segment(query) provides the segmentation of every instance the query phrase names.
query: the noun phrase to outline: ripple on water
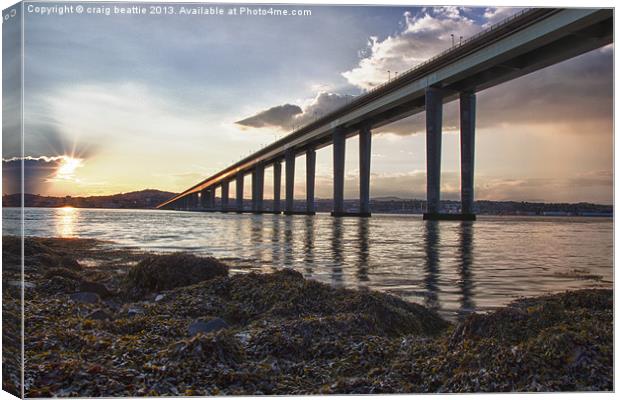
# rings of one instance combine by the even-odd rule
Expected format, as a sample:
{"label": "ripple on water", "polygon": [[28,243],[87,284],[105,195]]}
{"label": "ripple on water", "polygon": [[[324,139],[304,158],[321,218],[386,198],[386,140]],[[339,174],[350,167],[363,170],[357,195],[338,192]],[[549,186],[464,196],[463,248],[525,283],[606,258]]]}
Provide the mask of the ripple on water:
{"label": "ripple on water", "polygon": [[[291,267],[300,271],[305,277],[344,287],[366,287],[391,293],[436,309],[449,318],[474,310],[490,310],[503,305],[518,297],[580,288],[611,287],[613,280],[613,222],[609,218],[523,217],[481,217],[473,223],[447,221],[435,222],[422,221],[421,216],[373,215],[371,219],[335,218],[320,214],[315,217],[300,216],[200,213],[148,210],[113,210],[75,209],[70,215],[60,209],[26,209],[25,233],[34,236],[71,236],[113,241],[114,245],[158,252],[190,251],[223,259],[239,272],[251,270],[269,272],[274,268]],[[4,234],[19,234],[19,209],[4,208]]]}

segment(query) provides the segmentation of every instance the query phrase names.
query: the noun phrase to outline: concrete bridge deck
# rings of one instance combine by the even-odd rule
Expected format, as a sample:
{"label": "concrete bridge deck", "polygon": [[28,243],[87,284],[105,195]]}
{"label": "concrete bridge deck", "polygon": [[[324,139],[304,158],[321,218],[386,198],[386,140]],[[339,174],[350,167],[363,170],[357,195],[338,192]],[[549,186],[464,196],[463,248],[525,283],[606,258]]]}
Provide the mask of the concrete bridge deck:
{"label": "concrete bridge deck", "polygon": [[[346,139],[357,134],[360,138],[360,211],[357,215],[370,216],[370,162],[372,130],[419,112],[426,112],[427,198],[427,219],[473,219],[475,134],[476,92],[502,83],[606,45],[613,42],[613,9],[564,9],[546,8],[525,10],[464,41],[394,79],[355,99],[348,104],[322,117],[202,181],[158,206],[160,208],[185,210],[214,209],[216,188],[221,188],[220,211],[242,210],[244,175],[252,174],[252,212],[263,213],[264,169],[272,165],[274,169],[274,212],[280,212],[281,163],[285,162],[285,213],[292,214],[295,159],[299,154],[306,154],[306,214],[314,214],[315,150],[329,145],[333,145],[334,181],[334,216],[350,215],[344,209],[344,167]],[[439,209],[442,125],[443,104],[458,99],[460,103],[461,153],[461,215],[443,215]],[[228,196],[229,186],[233,181],[236,185],[236,205],[231,207]]]}

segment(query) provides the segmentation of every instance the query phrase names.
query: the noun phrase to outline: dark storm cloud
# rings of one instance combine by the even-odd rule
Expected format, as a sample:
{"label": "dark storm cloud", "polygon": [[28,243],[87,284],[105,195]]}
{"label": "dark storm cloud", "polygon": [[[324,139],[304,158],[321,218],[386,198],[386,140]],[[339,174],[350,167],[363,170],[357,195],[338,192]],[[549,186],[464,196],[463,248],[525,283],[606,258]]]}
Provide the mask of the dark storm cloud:
{"label": "dark storm cloud", "polygon": [[266,110],[262,111],[255,115],[236,122],[236,124],[248,127],[258,128],[274,126],[275,127],[289,127],[295,116],[304,112],[298,105],[286,104],[284,105],[276,106]]}
{"label": "dark storm cloud", "polygon": [[[62,161],[62,157],[41,157],[37,158],[27,157],[23,160],[24,182],[24,193],[36,194],[43,193],[50,183]],[[21,192],[21,176],[22,161],[19,157],[18,158],[3,159],[2,166],[2,174],[3,194],[13,194]]]}
{"label": "dark storm cloud", "polygon": [[351,100],[355,96],[334,93],[320,92],[317,96],[302,109],[300,106],[288,104],[273,107],[267,110],[262,111],[255,115],[235,123],[248,127],[260,128],[265,127],[273,127],[284,130],[288,130],[301,125],[309,123],[312,120],[322,116],[344,105]]}

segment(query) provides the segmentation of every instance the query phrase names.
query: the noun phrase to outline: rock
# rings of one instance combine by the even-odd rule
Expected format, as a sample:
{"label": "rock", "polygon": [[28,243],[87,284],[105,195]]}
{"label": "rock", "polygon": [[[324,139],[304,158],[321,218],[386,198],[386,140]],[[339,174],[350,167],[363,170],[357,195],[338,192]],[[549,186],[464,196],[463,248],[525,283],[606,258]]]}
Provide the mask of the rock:
{"label": "rock", "polygon": [[[36,286],[36,284],[27,281],[23,281],[23,284],[24,288],[35,288]],[[22,285],[22,281],[8,281],[8,284],[12,286],[21,287]]]}
{"label": "rock", "polygon": [[209,257],[199,257],[185,253],[174,253],[165,255],[152,255],[145,258],[136,265],[130,269],[125,279],[125,291],[135,298],[141,298],[148,294],[155,293],[190,285],[220,277],[228,276],[228,267],[217,259]]}
{"label": "rock", "polygon": [[101,309],[97,309],[92,312],[86,316],[87,319],[96,320],[105,320],[112,319],[110,315],[108,313]]}
{"label": "rock", "polygon": [[215,318],[206,322],[199,320],[194,322],[189,326],[188,330],[191,337],[199,333],[206,333],[213,332],[228,328],[229,326],[223,319],[219,318]]}
{"label": "rock", "polygon": [[98,303],[100,301],[100,297],[97,293],[89,292],[79,292],[71,295],[70,298],[75,301],[83,303],[92,304]]}
{"label": "rock", "polygon": [[101,297],[106,298],[112,296],[112,293],[108,290],[106,286],[100,283],[87,281],[82,281],[79,287],[80,291],[85,292],[91,292],[95,293]]}
{"label": "rock", "polygon": [[129,317],[133,317],[137,315],[145,313],[144,312],[144,310],[140,308],[128,308],[127,313],[127,314]]}
{"label": "rock", "polygon": [[158,294],[155,298],[155,302],[158,302],[164,299],[165,296],[162,294]]}

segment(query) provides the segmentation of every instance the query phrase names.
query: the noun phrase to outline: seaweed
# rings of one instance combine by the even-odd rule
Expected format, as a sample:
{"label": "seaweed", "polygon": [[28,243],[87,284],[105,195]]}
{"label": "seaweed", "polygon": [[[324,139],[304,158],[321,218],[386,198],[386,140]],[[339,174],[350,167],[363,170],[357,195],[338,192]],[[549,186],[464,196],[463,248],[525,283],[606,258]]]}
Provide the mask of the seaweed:
{"label": "seaweed", "polygon": [[[78,260],[86,256],[96,260],[95,264],[77,271],[61,267],[41,264],[27,275],[33,285],[26,290],[26,397],[74,396],[87,397],[182,395],[319,394],[538,391],[613,391],[613,291],[604,289],[575,291],[519,300],[488,314],[472,314],[455,324],[443,320],[436,312],[393,296],[372,291],[337,288],[307,279],[291,269],[265,274],[252,273],[228,275],[228,268],[217,260],[183,254],[147,255],[75,241],[25,239],[37,241],[40,250]],[[69,300],[82,281],[104,282],[112,295],[93,304]],[[212,332],[201,332],[191,328],[198,321],[220,321]],[[20,294],[16,288],[8,287],[7,294]],[[120,268],[139,258],[137,266]]]}

